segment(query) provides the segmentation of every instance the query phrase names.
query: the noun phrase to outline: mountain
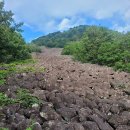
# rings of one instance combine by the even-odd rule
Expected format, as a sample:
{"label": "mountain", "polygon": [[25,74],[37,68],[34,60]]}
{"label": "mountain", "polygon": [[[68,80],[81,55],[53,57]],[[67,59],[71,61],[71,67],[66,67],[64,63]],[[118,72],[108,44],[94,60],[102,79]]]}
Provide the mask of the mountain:
{"label": "mountain", "polygon": [[86,25],[82,25],[72,28],[69,29],[69,30],[62,32],[57,32],[51,33],[45,36],[42,36],[32,41],[32,43],[36,44],[40,46],[43,46],[52,47],[50,48],[54,47],[58,47],[62,48],[63,47],[68,43],[72,41],[79,41],[83,35],[86,30],[88,26]]}

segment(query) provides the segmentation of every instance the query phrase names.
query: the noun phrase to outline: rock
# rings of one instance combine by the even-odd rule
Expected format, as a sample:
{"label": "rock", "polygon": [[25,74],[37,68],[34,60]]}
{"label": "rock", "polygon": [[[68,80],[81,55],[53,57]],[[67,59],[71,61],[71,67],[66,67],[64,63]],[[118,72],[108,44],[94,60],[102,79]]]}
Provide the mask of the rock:
{"label": "rock", "polygon": [[130,117],[130,112],[124,112],[120,115],[115,114],[117,115],[112,115],[110,119],[108,121],[112,126],[116,127],[120,125],[127,125],[128,121],[129,123]]}
{"label": "rock", "polygon": [[21,75],[22,77],[26,77],[28,75],[26,73],[22,73]]}
{"label": "rock", "polygon": [[110,110],[111,106],[110,105],[105,103],[101,103],[101,105],[99,104],[101,112],[102,112],[107,114]]}
{"label": "rock", "polygon": [[89,109],[98,108],[97,104],[93,101],[92,101],[89,99],[84,99],[84,103],[87,105],[85,106],[91,108]]}
{"label": "rock", "polygon": [[128,95],[130,95],[130,88],[128,88],[123,91]]}
{"label": "rock", "polygon": [[48,115],[45,113],[44,112],[40,112],[40,116],[46,120],[48,119]]}
{"label": "rock", "polygon": [[46,127],[50,128],[57,122],[54,120],[49,120],[51,121],[47,121],[43,123],[43,128],[47,128]]}
{"label": "rock", "polygon": [[66,130],[85,130],[83,126],[81,124],[77,123],[70,123],[69,125],[68,123],[65,129]]}
{"label": "rock", "polygon": [[130,130],[130,126],[126,125],[120,125],[115,129],[118,130]]}
{"label": "rock", "polygon": [[65,108],[61,108],[56,111],[64,118],[64,120],[68,121],[72,120],[70,119],[77,115],[75,110],[71,108],[63,107]]}
{"label": "rock", "polygon": [[110,111],[114,114],[119,114],[121,109],[120,108],[118,104],[113,104],[111,107]]}
{"label": "rock", "polygon": [[42,130],[42,129],[41,125],[37,122],[36,121],[33,125],[32,130]]}
{"label": "rock", "polygon": [[52,108],[48,106],[44,107],[42,107],[42,109],[40,113],[40,115],[45,121],[54,120],[61,120],[61,116]]}
{"label": "rock", "polygon": [[93,113],[97,115],[99,117],[105,120],[107,119],[107,114],[106,116],[107,112],[106,114],[102,112],[95,108],[93,109]]}
{"label": "rock", "polygon": [[95,122],[89,121],[85,121],[83,124],[83,125],[85,129],[86,130],[100,130],[98,126]]}
{"label": "rock", "polygon": [[33,94],[35,96],[42,100],[46,101],[46,94],[45,90],[35,90]]}
{"label": "rock", "polygon": [[86,121],[87,117],[92,113],[91,108],[90,110],[87,106],[87,108],[82,108],[78,111],[79,119],[81,122],[84,121]]}
{"label": "rock", "polygon": [[65,127],[66,129],[66,125],[64,123],[60,122],[59,122],[57,123],[56,123],[53,125],[52,126],[50,129],[47,130],[66,130]]}
{"label": "rock", "polygon": [[39,104],[36,104],[36,103],[32,105],[32,108],[38,108],[39,106]]}
{"label": "rock", "polygon": [[91,117],[92,120],[97,123],[100,129],[101,130],[114,130],[108,123],[103,121],[102,119],[97,116],[98,115],[93,114]]}

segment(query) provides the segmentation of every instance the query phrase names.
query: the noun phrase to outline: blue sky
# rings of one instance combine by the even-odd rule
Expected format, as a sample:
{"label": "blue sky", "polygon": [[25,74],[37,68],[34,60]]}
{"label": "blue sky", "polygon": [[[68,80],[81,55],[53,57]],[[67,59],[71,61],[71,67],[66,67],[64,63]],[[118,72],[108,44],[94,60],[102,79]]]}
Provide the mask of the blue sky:
{"label": "blue sky", "polygon": [[24,22],[24,26],[22,27],[24,31],[22,34],[26,41],[29,42],[33,39],[46,34],[57,31],[63,31],[68,29],[68,28],[80,25],[100,25],[108,27],[111,29],[116,30],[121,32],[125,32],[130,31],[130,1],[128,0],[75,0],[5,0],[5,8],[6,10],[10,10],[14,13],[14,17],[15,21],[20,22]]}

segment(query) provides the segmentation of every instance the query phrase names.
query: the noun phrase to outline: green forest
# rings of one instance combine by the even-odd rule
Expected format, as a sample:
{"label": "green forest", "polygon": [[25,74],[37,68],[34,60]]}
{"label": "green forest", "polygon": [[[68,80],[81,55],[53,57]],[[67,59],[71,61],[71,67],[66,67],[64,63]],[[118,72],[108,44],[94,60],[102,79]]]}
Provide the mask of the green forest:
{"label": "green forest", "polygon": [[46,46],[51,48],[56,47],[63,48],[68,42],[73,41],[79,41],[83,35],[85,31],[88,26],[86,25],[80,25],[80,26],[72,28],[67,31],[61,32],[57,32],[51,33],[45,36],[40,37],[32,41],[32,43],[40,46]]}

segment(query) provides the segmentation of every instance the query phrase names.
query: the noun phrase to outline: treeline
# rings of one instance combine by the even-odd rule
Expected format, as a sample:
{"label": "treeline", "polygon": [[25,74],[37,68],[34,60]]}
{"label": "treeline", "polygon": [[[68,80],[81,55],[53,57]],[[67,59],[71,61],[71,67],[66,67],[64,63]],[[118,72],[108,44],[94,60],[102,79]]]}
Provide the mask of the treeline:
{"label": "treeline", "polygon": [[81,41],[72,42],[68,43],[64,48],[62,54],[69,55],[73,55],[75,59],[85,63],[86,62],[92,63],[94,64],[105,65],[116,68],[117,69],[125,71],[130,72],[130,34],[129,32],[125,34],[114,31],[103,27],[92,26],[87,28],[84,34],[80,40]]}
{"label": "treeline", "polygon": [[81,38],[83,34],[88,26],[84,25],[80,25],[80,26],[69,29],[68,31],[60,32],[51,33],[46,36],[43,36],[36,39],[31,42],[33,43],[40,46],[46,46],[51,48],[54,47],[58,47],[63,48],[68,42],[73,41],[79,41]]}
{"label": "treeline", "polygon": [[35,51],[40,51],[38,47],[37,49],[37,46],[27,45],[22,37],[20,33],[22,30],[20,29],[22,25],[22,23],[15,23],[14,19],[13,18],[13,13],[10,11],[8,11],[4,10],[4,2],[0,2],[0,63],[3,62],[9,62],[19,60],[24,60],[30,58],[31,58],[30,52]]}

